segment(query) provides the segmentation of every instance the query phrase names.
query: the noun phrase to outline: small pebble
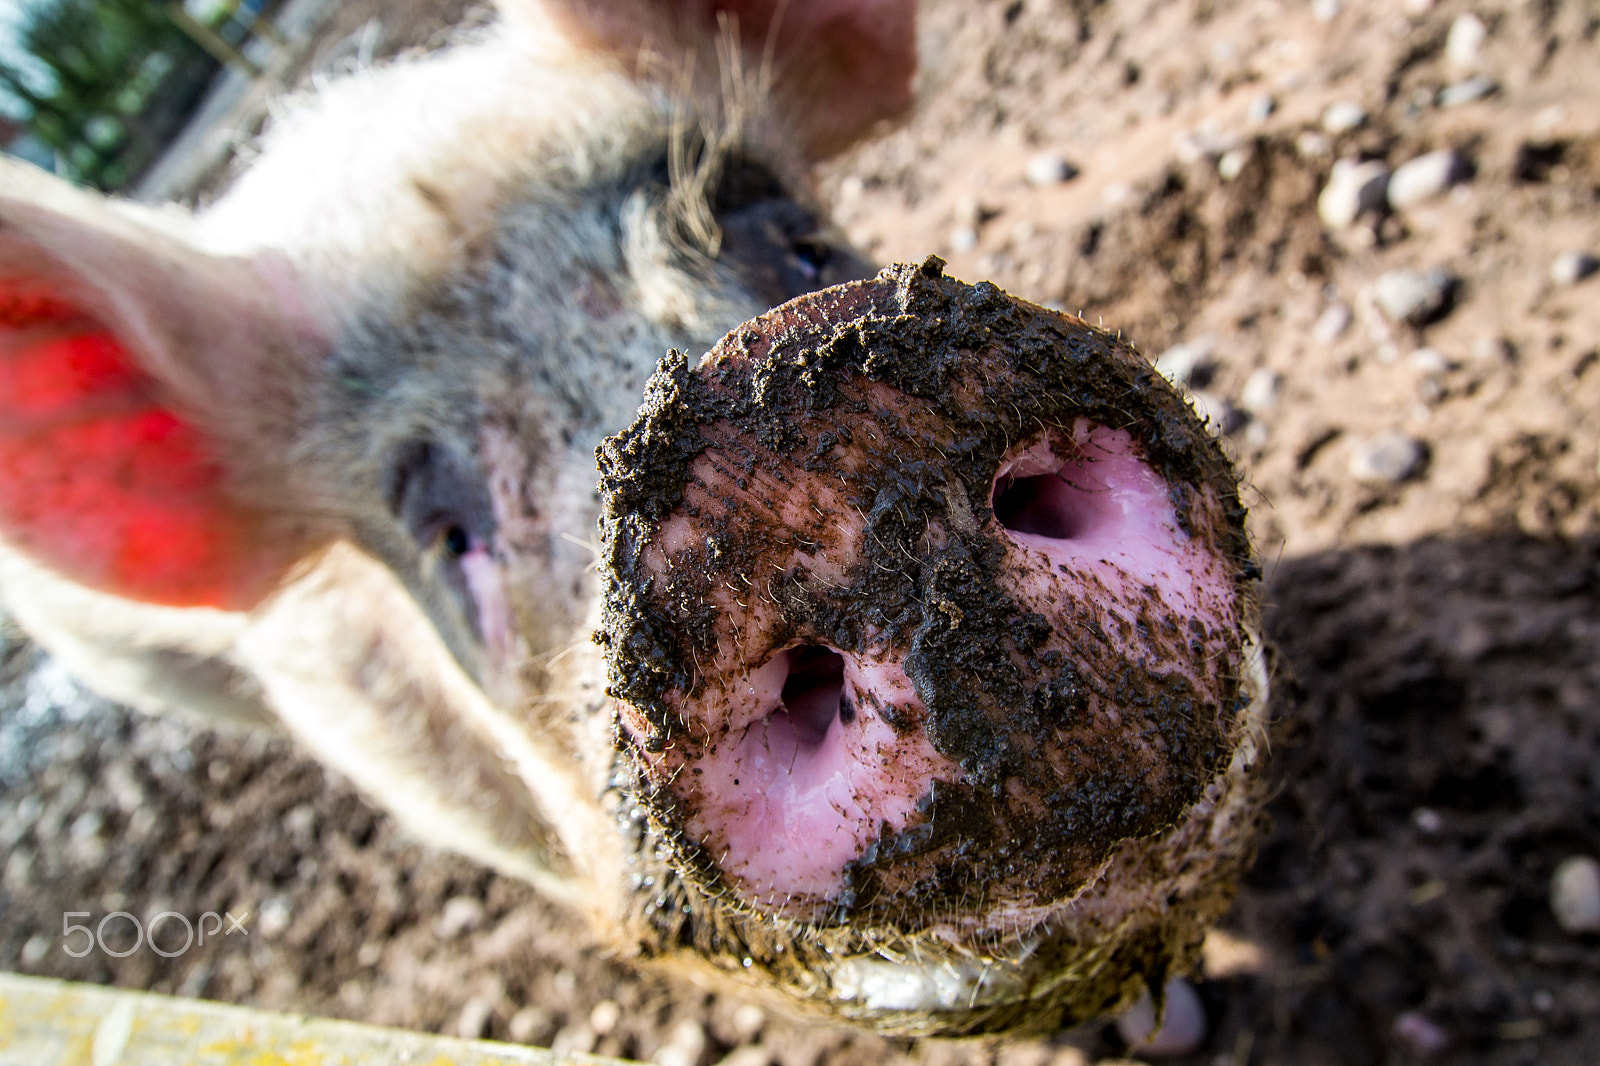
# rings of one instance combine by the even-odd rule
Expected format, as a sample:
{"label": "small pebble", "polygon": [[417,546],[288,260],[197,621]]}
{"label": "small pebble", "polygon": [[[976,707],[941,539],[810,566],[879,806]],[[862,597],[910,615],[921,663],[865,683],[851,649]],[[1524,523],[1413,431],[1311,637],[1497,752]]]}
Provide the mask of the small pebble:
{"label": "small pebble", "polygon": [[1438,97],[1438,105],[1442,108],[1449,108],[1477,101],[1494,93],[1499,86],[1494,80],[1484,75],[1476,75],[1463,81],[1455,83],[1441,90]]}
{"label": "small pebble", "polygon": [[1569,251],[1558,256],[1551,265],[1550,276],[1552,283],[1563,286],[1573,285],[1600,271],[1600,258],[1586,251]]}
{"label": "small pebble", "polygon": [[1552,875],[1550,891],[1550,905],[1558,924],[1569,934],[1582,934],[1600,931],[1600,863],[1588,856],[1573,856],[1560,863]]}
{"label": "small pebble", "polygon": [[614,1001],[607,999],[599,1002],[592,1008],[589,1018],[589,1026],[600,1036],[606,1036],[614,1030],[621,1019],[621,1010],[618,1004]]}
{"label": "small pebble", "polygon": [[1332,153],[1332,143],[1323,133],[1307,130],[1298,135],[1296,139],[1296,152],[1302,159],[1313,159],[1324,158]]}
{"label": "small pebble", "polygon": [[1111,207],[1118,207],[1134,199],[1134,190],[1131,184],[1124,182],[1113,182],[1104,187],[1101,194],[1101,201],[1104,206]]}
{"label": "small pebble", "polygon": [[763,1008],[754,1004],[746,1003],[738,1006],[733,1013],[731,1020],[733,1030],[740,1040],[746,1042],[753,1040],[767,1024],[767,1013]]}
{"label": "small pebble", "polygon": [[1313,0],[1311,7],[1313,18],[1320,23],[1327,23],[1335,20],[1342,11],[1342,0]]}
{"label": "small pebble", "polygon": [[1277,109],[1277,101],[1273,96],[1264,94],[1254,98],[1250,104],[1247,113],[1247,120],[1254,125],[1259,125],[1267,121]]}
{"label": "small pebble", "polygon": [[257,926],[263,937],[271,938],[283,932],[288,926],[291,919],[291,909],[289,903],[281,897],[272,897],[261,905]]}
{"label": "small pebble", "polygon": [[21,951],[21,961],[27,966],[35,966],[47,956],[52,945],[50,939],[42,935],[34,935],[25,942]]}
{"label": "small pebble", "polygon": [[1405,1011],[1396,1018],[1393,1029],[1396,1038],[1415,1056],[1426,1058],[1436,1056],[1449,1047],[1449,1034],[1419,1011]]}
{"label": "small pebble", "polygon": [[1343,335],[1350,325],[1353,317],[1350,309],[1345,303],[1334,303],[1324,311],[1312,328],[1311,334],[1314,339],[1323,344],[1331,343]]}
{"label": "small pebble", "polygon": [[1208,390],[1197,390],[1190,394],[1191,405],[1197,417],[1217,436],[1227,436],[1237,431],[1246,421],[1246,415],[1222,395]]}
{"label": "small pebble", "polygon": [[1401,210],[1437,197],[1467,176],[1467,161],[1452,149],[1442,149],[1412,159],[1398,167],[1390,178],[1387,187],[1387,198],[1391,208]]}
{"label": "small pebble", "polygon": [[1342,159],[1335,163],[1328,182],[1319,195],[1317,205],[1318,214],[1325,225],[1334,230],[1349,228],[1362,214],[1381,209],[1389,176],[1388,168],[1382,162]]}
{"label": "small pebble", "polygon": [[976,230],[991,214],[975,196],[967,194],[958,197],[953,204],[952,215],[958,226]]}
{"label": "small pebble", "polygon": [[1158,356],[1154,362],[1154,368],[1176,386],[1183,387],[1202,385],[1208,380],[1216,367],[1212,359],[1215,348],[1215,338],[1204,336],[1194,340],[1172,346]]}
{"label": "small pebble", "polygon": [[693,1019],[685,1019],[674,1026],[665,1045],[658,1049],[654,1058],[656,1066],[697,1066],[706,1051],[707,1040],[703,1027]]}
{"label": "small pebble", "polygon": [[1078,168],[1059,154],[1046,152],[1035,155],[1026,163],[1025,178],[1030,185],[1043,186],[1063,183],[1071,180],[1079,174]]}
{"label": "small pebble", "polygon": [[1421,472],[1427,461],[1427,448],[1422,442],[1396,431],[1387,431],[1369,439],[1352,454],[1349,467],[1351,476],[1362,482],[1381,484],[1398,484],[1413,478]]}
{"label": "small pebble", "polygon": [[1437,319],[1446,311],[1456,283],[1455,278],[1447,271],[1436,268],[1426,271],[1397,270],[1383,274],[1374,282],[1373,296],[1377,305],[1391,321],[1408,323],[1414,326],[1422,326]]}
{"label": "small pebble", "polygon": [[1493,365],[1509,363],[1515,360],[1515,352],[1509,341],[1500,336],[1485,336],[1475,341],[1471,350],[1472,357],[1478,362]]}
{"label": "small pebble", "polygon": [[434,924],[435,934],[442,939],[451,939],[477,927],[482,921],[484,914],[483,904],[477,899],[464,896],[456,896],[447,900]]}
{"label": "small pebble", "polygon": [[[551,1050],[558,1056],[577,1054],[586,1054],[592,1052],[598,1040],[598,1036],[584,1023],[566,1025],[556,1033],[550,1044]],[[666,1066],[666,1059],[658,1059],[662,1066]],[[675,1060],[672,1066],[680,1066]]]}
{"label": "small pebble", "polygon": [[953,230],[949,237],[949,248],[954,253],[962,253],[970,251],[978,244],[978,234],[976,229],[970,226],[961,226]]}
{"label": "small pebble", "polygon": [[1239,176],[1252,158],[1253,150],[1248,147],[1241,147],[1230,150],[1222,155],[1217,164],[1218,174],[1225,181],[1231,181]]}
{"label": "small pebble", "polygon": [[1259,416],[1269,412],[1276,407],[1280,398],[1283,377],[1267,367],[1260,367],[1253,371],[1246,380],[1240,391],[1239,406],[1252,414]]}
{"label": "small pebble", "polygon": [[1205,1042],[1208,1025],[1205,1010],[1196,991],[1190,982],[1182,978],[1172,978],[1165,986],[1165,1010],[1158,1030],[1151,997],[1146,993],[1135,1006],[1117,1018],[1115,1024],[1118,1033],[1134,1053],[1153,1058],[1176,1057],[1191,1054]]}
{"label": "small pebble", "polygon": [[551,1018],[543,1008],[535,1005],[527,1005],[515,1012],[507,1023],[507,1034],[514,1043],[525,1043],[536,1042],[548,1034],[551,1026]]}
{"label": "small pebble", "polygon": [[1173,135],[1172,143],[1175,154],[1181,163],[1188,165],[1207,159],[1215,158],[1237,146],[1237,138],[1220,132],[1208,123],[1193,129],[1181,130]]}
{"label": "small pebble", "polygon": [[1406,358],[1408,364],[1414,369],[1424,373],[1443,373],[1450,369],[1451,363],[1439,350],[1429,347],[1414,349]]}
{"label": "small pebble", "polygon": [[1364,109],[1357,103],[1346,101],[1332,104],[1323,113],[1321,123],[1324,130],[1329,134],[1336,135],[1354,130],[1365,123],[1367,115]]}
{"label": "small pebble", "polygon": [[1435,0],[1403,0],[1402,7],[1406,14],[1415,17],[1426,14],[1433,7]]}
{"label": "small pebble", "polygon": [[1449,66],[1463,72],[1474,70],[1478,64],[1482,46],[1487,36],[1487,28],[1481,19],[1469,12],[1458,16],[1452,23],[1446,39],[1445,53]]}
{"label": "small pebble", "polygon": [[474,997],[464,1004],[455,1024],[455,1035],[464,1039],[478,1039],[483,1036],[494,1009],[494,1003],[486,997]]}
{"label": "small pebble", "polygon": [[1444,824],[1442,816],[1436,811],[1430,808],[1420,807],[1413,811],[1412,816],[1413,824],[1422,832],[1431,836],[1437,835],[1443,830]]}

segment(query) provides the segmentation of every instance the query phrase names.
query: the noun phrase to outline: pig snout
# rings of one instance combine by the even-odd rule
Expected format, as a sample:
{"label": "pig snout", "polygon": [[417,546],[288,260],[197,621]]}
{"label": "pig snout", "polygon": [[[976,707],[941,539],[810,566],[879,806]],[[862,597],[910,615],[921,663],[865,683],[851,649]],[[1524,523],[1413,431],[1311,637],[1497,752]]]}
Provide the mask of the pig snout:
{"label": "pig snout", "polygon": [[[680,355],[662,364],[636,424],[601,448],[607,586],[602,631],[623,749],[652,826],[694,896],[731,901],[734,911],[812,931],[830,930],[825,998],[853,1000],[860,1014],[921,1010],[911,1031],[961,1031],[998,1012],[1096,1014],[1193,952],[1201,926],[1218,912],[1249,849],[1253,762],[1265,690],[1254,636],[1254,577],[1234,475],[1215,442],[1141,358],[1075,320],[944,278],[937,259],[797,299],[732,332],[692,370]],[[872,970],[896,938],[947,969],[945,982]],[[961,969],[976,955],[1005,963],[985,977]]]}

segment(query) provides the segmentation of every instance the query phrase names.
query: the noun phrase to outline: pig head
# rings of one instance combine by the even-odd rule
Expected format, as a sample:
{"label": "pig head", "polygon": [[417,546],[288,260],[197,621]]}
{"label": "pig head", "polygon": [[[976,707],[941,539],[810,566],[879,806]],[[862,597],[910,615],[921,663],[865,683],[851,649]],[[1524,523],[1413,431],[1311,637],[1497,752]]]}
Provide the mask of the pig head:
{"label": "pig head", "polygon": [[[1030,795],[1029,742],[967,744],[959,699],[929,670],[928,641],[977,635],[860,619],[818,633],[761,619],[730,578],[816,513],[835,531],[850,528],[857,497],[790,471],[798,496],[740,533],[748,558],[703,551],[733,535],[723,517],[701,526],[723,477],[693,463],[761,422],[747,407],[686,396],[807,357],[764,340],[794,324],[756,317],[788,300],[871,272],[831,228],[807,186],[808,167],[908,107],[914,52],[909,2],[550,2],[508,4],[494,33],[423,60],[361,74],[327,88],[282,122],[226,197],[199,214],[107,202],[15,164],[0,165],[0,597],[38,641],[105,694],[145,710],[281,725],[425,840],[467,854],[585,912],[620,950],[893,1032],[956,1033],[1053,1024],[1110,1010],[1189,963],[1248,854],[1265,694],[1237,492],[1219,452],[1139,359],[1083,325],[942,279],[934,262],[809,307],[810,350],[846,351],[852,324],[1020,315],[1066,352],[1090,339],[1098,400],[1040,406],[1031,397],[1080,393],[1035,358],[994,362],[971,337],[940,343],[977,361],[943,360],[943,376],[874,370],[871,344],[830,364],[830,401],[780,415],[811,447],[843,422],[860,427],[833,467],[812,455],[807,472],[881,494],[881,470],[906,471],[907,574],[950,574],[955,549],[1000,575],[999,531],[1061,539],[1050,510],[1069,467],[1108,493],[1143,492],[1171,543],[1170,570],[1202,575],[1175,593],[1152,571],[1136,589],[1113,557],[1106,581],[1177,615],[1107,614],[1130,633],[1182,631],[1197,665],[1159,666],[1156,637],[1128,653],[1151,677],[1194,681],[1179,734],[1105,703],[1140,739],[1099,772],[1181,782],[1154,804],[1132,792],[1089,847],[1046,809],[1077,777]],[[741,829],[737,776],[760,762],[763,798],[787,788],[772,759],[717,741],[767,712],[702,709],[718,687],[770,688],[794,752],[858,721],[880,727],[884,803],[770,837]],[[1098,712],[1109,695],[1069,695],[1071,642],[1045,635],[1067,592],[1031,585],[984,647],[1036,719],[1058,705]],[[1007,865],[906,847],[906,833],[979,813],[1017,838],[1030,805],[1048,827]],[[789,555],[770,564],[790,589],[851,582],[881,529],[861,513],[863,535],[809,531],[803,573]],[[717,615],[663,652],[676,674],[638,650],[681,616],[687,596]],[[914,456],[872,449],[867,425],[929,425]],[[665,352],[702,353],[746,319],[745,339],[695,371]],[[1198,738],[1193,768],[1169,774],[1178,735]],[[671,469],[676,486],[640,495],[637,474]],[[934,598],[948,620],[973,606],[947,589]],[[896,340],[905,367],[938,343]],[[763,453],[770,463],[802,463],[792,446]],[[595,455],[604,443],[606,537]],[[814,831],[820,859],[791,861]],[[1098,751],[1086,732],[1060,750]],[[960,893],[918,892],[930,876]],[[956,452],[962,476],[937,474]],[[1020,862],[1060,875],[1023,877]]]}

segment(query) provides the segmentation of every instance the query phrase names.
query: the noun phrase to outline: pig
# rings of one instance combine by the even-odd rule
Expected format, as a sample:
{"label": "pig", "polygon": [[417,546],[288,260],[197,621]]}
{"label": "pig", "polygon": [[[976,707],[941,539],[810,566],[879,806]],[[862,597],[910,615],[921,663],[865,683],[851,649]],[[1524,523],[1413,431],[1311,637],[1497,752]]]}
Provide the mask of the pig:
{"label": "pig", "polygon": [[830,225],[809,183],[809,168],[906,111],[915,64],[913,5],[905,1],[508,0],[494,29],[442,53],[329,84],[285,117],[226,196],[199,213],[106,201],[15,163],[0,169],[0,599],[34,638],[99,692],[144,711],[282,728],[425,841],[466,855],[586,915],[617,952],[818,1016],[916,1036],[1052,1028],[1124,1008],[1193,965],[1204,928],[1226,908],[1258,821],[1267,686],[1238,478],[1182,401],[1127,345],[1078,321],[945,276],[937,258],[877,275]]}

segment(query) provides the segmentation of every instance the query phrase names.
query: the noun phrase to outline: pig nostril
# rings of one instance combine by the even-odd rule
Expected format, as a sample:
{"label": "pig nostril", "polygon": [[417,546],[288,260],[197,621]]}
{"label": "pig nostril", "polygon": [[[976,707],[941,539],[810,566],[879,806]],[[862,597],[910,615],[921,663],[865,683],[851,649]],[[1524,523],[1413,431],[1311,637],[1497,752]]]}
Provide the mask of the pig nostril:
{"label": "pig nostril", "polygon": [[1014,532],[1061,540],[1070,539],[1082,533],[1085,517],[1081,510],[1082,491],[1067,479],[1078,468],[1070,464],[1057,472],[1018,477],[1004,475],[996,480],[993,507],[996,518],[1004,528]]}
{"label": "pig nostril", "polygon": [[844,697],[844,660],[837,652],[821,646],[800,646],[786,652],[788,673],[781,692],[782,709],[778,713],[787,715],[800,748],[810,750],[820,746],[836,717],[847,726],[854,717],[853,709]]}

